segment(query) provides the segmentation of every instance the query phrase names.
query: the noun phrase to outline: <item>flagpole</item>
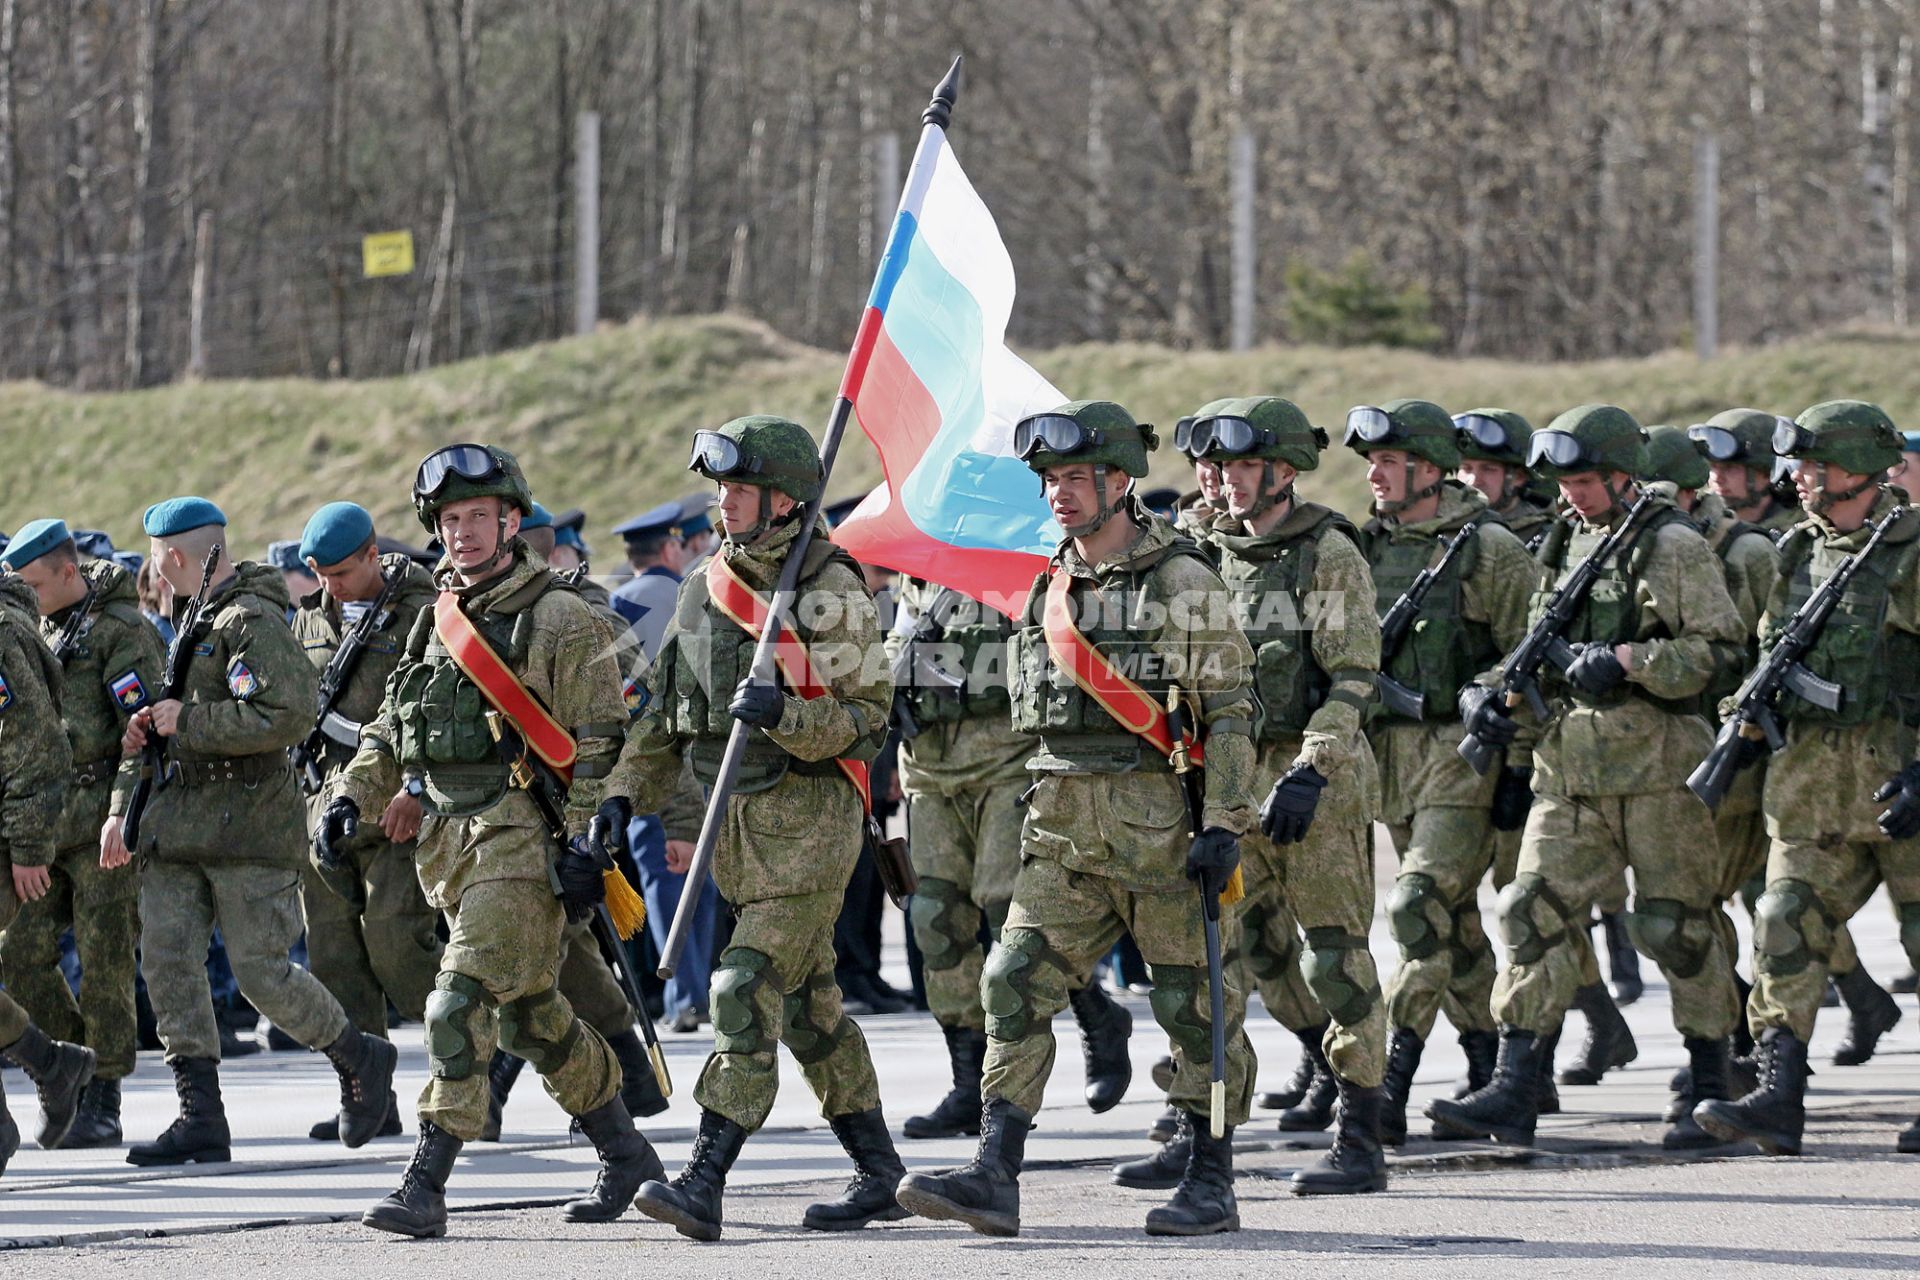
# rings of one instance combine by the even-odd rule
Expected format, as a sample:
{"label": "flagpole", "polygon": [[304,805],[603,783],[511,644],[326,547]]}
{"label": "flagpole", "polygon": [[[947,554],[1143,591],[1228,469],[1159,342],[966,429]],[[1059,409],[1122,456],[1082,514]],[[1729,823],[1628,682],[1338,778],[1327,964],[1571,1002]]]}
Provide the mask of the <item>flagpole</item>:
{"label": "flagpole", "polygon": [[[878,338],[882,317],[880,309],[870,305],[863,311],[821,448],[823,478],[820,499],[801,506],[799,532],[787,555],[770,606],[768,624],[757,641],[750,676],[755,684],[773,683],[775,642],[792,607],[799,573],[811,543],[829,477]],[[726,809],[734,788],[750,729],[744,722],[736,721],[731,729],[675,915],[656,973],[663,979],[674,975],[711,867]],[[922,115],[923,129],[906,181],[906,192],[913,191],[926,159],[938,148],[959,94],[962,58],[957,55]],[[889,267],[884,255],[876,273],[876,283]]]}

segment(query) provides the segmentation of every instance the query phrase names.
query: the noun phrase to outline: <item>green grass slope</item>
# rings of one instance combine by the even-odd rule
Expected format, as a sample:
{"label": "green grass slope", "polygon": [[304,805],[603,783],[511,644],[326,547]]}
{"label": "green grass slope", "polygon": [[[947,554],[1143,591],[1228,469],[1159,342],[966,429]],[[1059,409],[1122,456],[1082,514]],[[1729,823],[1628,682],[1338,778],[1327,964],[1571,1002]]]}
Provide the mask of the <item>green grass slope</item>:
{"label": "green grass slope", "polygon": [[[538,497],[553,509],[582,505],[603,566],[619,555],[609,525],[697,486],[684,469],[690,431],[747,412],[783,412],[822,432],[844,356],[794,344],[749,319],[708,317],[634,322],[590,335],[455,364],[413,377],[363,382],[227,381],[127,393],[75,394],[34,384],[0,384],[0,429],[9,465],[0,470],[0,530],[46,514],[109,531],[120,545],[143,549],[138,517],[147,503],[184,492],[207,495],[229,512],[237,547],[256,556],[269,539],[295,536],[316,505],[341,498],[362,502],[393,533],[420,540],[407,500],[412,466],[436,445],[461,440],[501,442],[521,456]],[[1706,365],[1683,353],[1563,365],[1446,359],[1402,350],[1274,347],[1239,355],[1179,352],[1145,345],[1085,345],[1032,354],[1032,363],[1071,397],[1113,397],[1164,429],[1179,415],[1219,395],[1286,394],[1337,437],[1341,414],[1350,404],[1421,395],[1457,411],[1490,404],[1518,409],[1539,425],[1572,404],[1611,400],[1649,422],[1690,423],[1721,408],[1745,404],[1789,414],[1820,400],[1851,395],[1877,400],[1905,425],[1920,419],[1920,335],[1861,331],[1730,353]],[[1302,492],[1359,514],[1365,501],[1358,460],[1336,445]],[[835,497],[860,492],[879,480],[878,456],[857,431],[845,444],[831,489]],[[1165,450],[1156,457],[1154,482],[1186,485],[1185,466]]]}

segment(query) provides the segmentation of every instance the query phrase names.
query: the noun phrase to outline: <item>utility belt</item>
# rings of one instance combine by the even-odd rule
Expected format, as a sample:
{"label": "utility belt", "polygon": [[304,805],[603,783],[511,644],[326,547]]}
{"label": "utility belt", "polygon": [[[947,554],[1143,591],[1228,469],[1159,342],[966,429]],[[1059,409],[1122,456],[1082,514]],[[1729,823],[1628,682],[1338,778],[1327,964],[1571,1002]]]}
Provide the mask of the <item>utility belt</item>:
{"label": "utility belt", "polygon": [[173,781],[182,787],[193,788],[231,782],[252,786],[285,774],[291,774],[291,766],[283,752],[274,751],[244,756],[190,761],[177,759],[173,764]]}
{"label": "utility belt", "polygon": [[1173,773],[1172,763],[1156,750],[1141,750],[1142,738],[1132,734],[1044,734],[1040,734],[1041,752],[1071,766],[1075,772],[1081,770],[1097,773],[1144,772],[1155,773]]}
{"label": "utility belt", "polygon": [[117,773],[120,762],[118,755],[101,758],[76,767],[70,779],[69,785],[76,788],[90,787],[113,779]]}
{"label": "utility belt", "polygon": [[1588,709],[1607,710],[1621,707],[1633,702],[1645,703],[1669,714],[1688,716],[1707,714],[1704,698],[1699,694],[1675,699],[1657,697],[1643,687],[1627,681],[1605,695],[1593,696],[1567,683],[1562,684],[1558,697],[1576,706]]}
{"label": "utility belt", "polygon": [[[847,775],[839,761],[832,758],[815,761],[800,760],[771,740],[755,741],[751,734],[742,756],[734,788],[734,794],[751,794],[770,789],[789,773],[805,777]],[[701,786],[711,787],[717,778],[728,739],[720,737],[700,737],[692,740],[686,749],[691,769]]]}

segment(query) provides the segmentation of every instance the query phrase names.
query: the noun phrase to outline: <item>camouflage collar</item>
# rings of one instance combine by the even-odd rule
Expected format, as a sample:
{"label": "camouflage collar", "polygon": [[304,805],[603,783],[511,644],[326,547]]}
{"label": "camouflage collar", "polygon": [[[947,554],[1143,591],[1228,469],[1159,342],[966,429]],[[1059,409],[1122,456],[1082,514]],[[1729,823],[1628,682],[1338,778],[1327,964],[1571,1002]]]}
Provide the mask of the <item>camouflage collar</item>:
{"label": "camouflage collar", "polygon": [[1436,514],[1424,520],[1410,523],[1377,518],[1372,522],[1392,541],[1427,539],[1455,531],[1471,520],[1484,514],[1487,509],[1486,499],[1478,489],[1449,478],[1442,482]]}
{"label": "camouflage collar", "polygon": [[1139,509],[1125,512],[1139,525],[1136,535],[1118,552],[1096,565],[1088,565],[1072,538],[1063,539],[1052,560],[1073,577],[1098,579],[1115,572],[1132,571],[1136,572],[1152,567],[1182,535],[1168,521]]}

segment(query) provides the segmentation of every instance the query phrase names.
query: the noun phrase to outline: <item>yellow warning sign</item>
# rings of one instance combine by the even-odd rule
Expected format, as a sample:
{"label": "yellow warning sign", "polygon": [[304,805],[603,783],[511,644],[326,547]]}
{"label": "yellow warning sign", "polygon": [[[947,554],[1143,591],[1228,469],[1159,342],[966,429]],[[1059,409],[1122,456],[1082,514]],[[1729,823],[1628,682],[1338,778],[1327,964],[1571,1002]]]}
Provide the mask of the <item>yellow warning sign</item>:
{"label": "yellow warning sign", "polygon": [[406,230],[365,235],[363,239],[363,274],[368,278],[408,275],[414,271],[414,247],[411,232]]}

